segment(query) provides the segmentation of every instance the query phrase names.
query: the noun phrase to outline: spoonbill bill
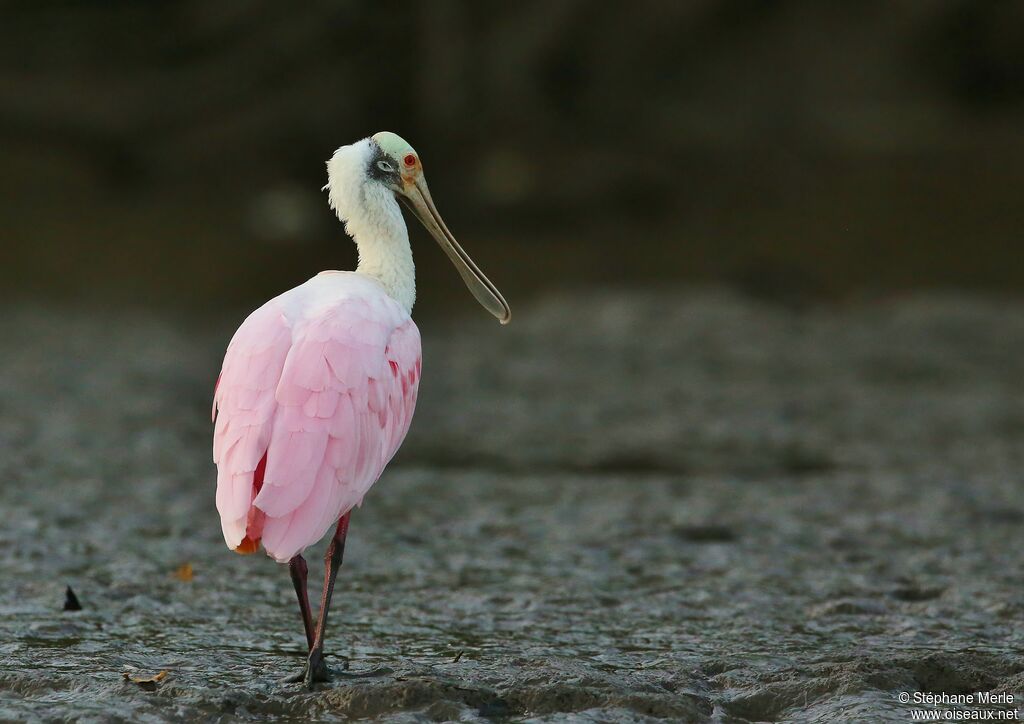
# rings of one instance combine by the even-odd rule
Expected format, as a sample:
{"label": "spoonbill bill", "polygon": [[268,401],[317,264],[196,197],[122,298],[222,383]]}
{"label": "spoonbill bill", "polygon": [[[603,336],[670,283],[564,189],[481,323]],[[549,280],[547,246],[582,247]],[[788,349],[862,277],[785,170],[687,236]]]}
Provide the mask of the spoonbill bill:
{"label": "spoonbill bill", "polygon": [[[413,414],[421,372],[420,334],[410,315],[415,301],[414,266],[408,232],[398,201],[405,203],[442,247],[477,300],[504,325],[510,320],[510,306],[453,237],[432,201],[418,153],[404,140],[392,132],[382,132],[336,150],[327,165],[329,203],[358,247],[358,265],[356,271],[325,271],[262,305],[244,321],[229,343],[215,390],[213,457],[218,469],[216,500],[226,546],[240,553],[253,553],[262,545],[270,557],[289,566],[309,649],[304,670],[287,680],[307,684],[329,680],[331,674],[324,662],[324,635],[335,581],[342,559],[352,509],[359,504],[404,440]],[[325,555],[325,581],[315,626],[307,592],[307,565],[302,553],[334,526],[334,532]]]}

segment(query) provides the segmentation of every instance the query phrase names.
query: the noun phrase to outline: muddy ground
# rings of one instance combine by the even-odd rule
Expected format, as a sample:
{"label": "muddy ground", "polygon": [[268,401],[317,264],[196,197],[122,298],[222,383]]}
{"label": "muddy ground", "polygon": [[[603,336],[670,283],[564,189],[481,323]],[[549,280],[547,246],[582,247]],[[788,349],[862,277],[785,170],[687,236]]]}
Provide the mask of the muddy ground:
{"label": "muddy ground", "polygon": [[[908,720],[900,692],[1024,692],[1024,302],[934,294],[794,310],[707,288],[677,292],[568,294],[521,307],[505,330],[479,315],[423,325],[425,362],[421,404],[407,443],[354,518],[328,641],[331,666],[380,675],[340,680],[311,693],[278,681],[301,664],[303,637],[286,570],[263,556],[240,557],[224,549],[214,505],[208,404],[220,354],[240,316],[200,325],[153,316],[20,306],[5,309],[0,326],[0,719],[173,720],[311,719],[620,721]],[[83,610],[62,612],[67,585],[76,591]],[[165,672],[161,683],[145,686],[124,680]]]}

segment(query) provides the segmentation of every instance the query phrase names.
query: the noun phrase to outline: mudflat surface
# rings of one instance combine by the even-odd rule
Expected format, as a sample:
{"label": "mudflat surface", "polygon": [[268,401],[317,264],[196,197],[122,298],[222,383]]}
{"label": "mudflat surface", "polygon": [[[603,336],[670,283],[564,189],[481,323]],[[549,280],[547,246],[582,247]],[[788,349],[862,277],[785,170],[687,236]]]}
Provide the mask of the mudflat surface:
{"label": "mudflat surface", "polygon": [[[954,296],[917,296],[829,308],[787,309],[713,290],[556,296],[517,310],[514,324],[502,330],[483,316],[424,325],[424,378],[419,411],[406,445],[355,515],[328,636],[331,666],[378,675],[342,679],[311,692],[278,681],[301,665],[304,643],[287,571],[263,556],[236,556],[222,544],[214,503],[208,403],[221,352],[239,318],[201,327],[157,317],[20,306],[4,310],[0,335],[0,719],[204,720],[295,719],[627,721],[908,720],[899,692],[1024,692],[1024,302]],[[62,612],[66,585],[74,587],[84,610]],[[168,672],[148,687],[123,679]],[[307,552],[316,579],[322,547]]]}

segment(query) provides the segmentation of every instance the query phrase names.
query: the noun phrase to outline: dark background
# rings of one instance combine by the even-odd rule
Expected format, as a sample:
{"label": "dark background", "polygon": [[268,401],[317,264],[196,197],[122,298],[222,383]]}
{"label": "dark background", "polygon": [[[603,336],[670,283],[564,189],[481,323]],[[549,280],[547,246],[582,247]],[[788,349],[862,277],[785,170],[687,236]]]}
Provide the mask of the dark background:
{"label": "dark background", "polygon": [[[540,291],[568,286],[723,281],[758,295],[786,300],[831,299],[917,288],[960,287],[1019,292],[1024,266],[1015,261],[1024,214],[1020,202],[1024,146],[1024,3],[945,0],[931,2],[774,0],[455,2],[195,2],[5,2],[0,30],[0,212],[3,229],[2,295],[203,310],[216,302],[232,309],[250,307],[324,268],[352,268],[355,254],[319,190],[325,179],[324,162],[336,147],[386,128],[402,134],[420,151],[439,207],[458,237],[516,307]],[[425,233],[414,229],[423,315],[450,305],[469,311],[474,304]]]}
{"label": "dark background", "polygon": [[[1020,242],[1024,157],[1024,0],[678,0],[394,3],[260,0],[0,2],[0,583],[0,721],[340,719],[687,721],[908,721],[899,692],[1024,694],[1024,300]],[[210,400],[226,343],[249,310],[325,268],[353,268],[356,254],[320,190],[333,149],[386,128],[404,135],[423,157],[433,196],[455,234],[512,304],[513,324],[502,328],[475,303],[436,244],[413,222],[425,375],[408,439],[355,515],[327,636],[331,666],[391,671],[303,692],[278,684],[306,655],[289,576],[264,556],[237,557],[225,548],[214,503]],[[123,679],[169,672],[155,693]],[[66,585],[75,590],[83,610],[62,612]],[[305,551],[316,582],[323,545]]]}

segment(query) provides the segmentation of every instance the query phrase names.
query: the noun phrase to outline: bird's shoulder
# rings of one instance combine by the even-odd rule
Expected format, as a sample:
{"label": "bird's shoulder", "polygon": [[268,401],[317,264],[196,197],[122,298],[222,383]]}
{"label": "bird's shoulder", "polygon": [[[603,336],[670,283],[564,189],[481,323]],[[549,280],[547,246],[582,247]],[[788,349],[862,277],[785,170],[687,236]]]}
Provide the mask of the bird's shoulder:
{"label": "bird's shoulder", "polygon": [[372,316],[382,323],[389,323],[394,326],[399,326],[409,319],[409,315],[400,304],[388,295],[381,284],[372,278],[353,272],[330,271],[322,272],[277,298],[277,306],[293,325],[300,325],[305,321],[348,314],[360,317]]}
{"label": "bird's shoulder", "polygon": [[387,293],[379,283],[371,278],[352,272],[326,271],[272,299],[256,310],[244,321],[229,346],[263,345],[270,339],[284,341],[280,332],[287,331],[286,342],[293,343],[304,339],[335,340],[349,340],[365,345],[375,342],[382,347],[396,329],[415,330],[415,325],[407,311]]}

